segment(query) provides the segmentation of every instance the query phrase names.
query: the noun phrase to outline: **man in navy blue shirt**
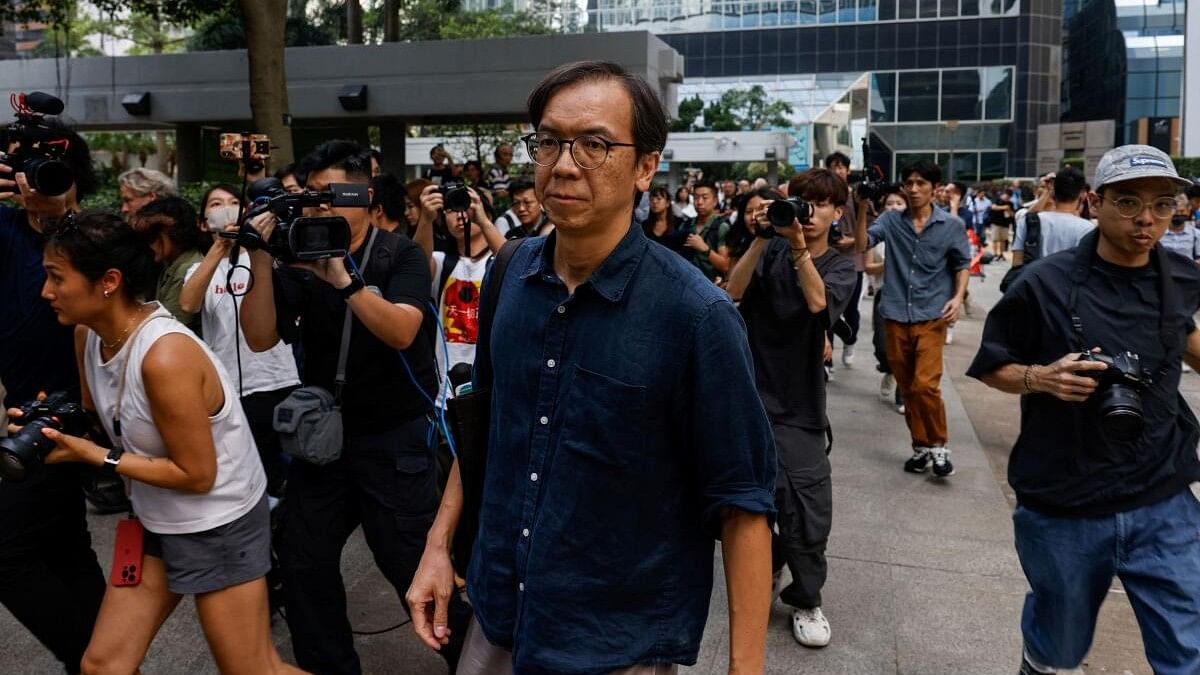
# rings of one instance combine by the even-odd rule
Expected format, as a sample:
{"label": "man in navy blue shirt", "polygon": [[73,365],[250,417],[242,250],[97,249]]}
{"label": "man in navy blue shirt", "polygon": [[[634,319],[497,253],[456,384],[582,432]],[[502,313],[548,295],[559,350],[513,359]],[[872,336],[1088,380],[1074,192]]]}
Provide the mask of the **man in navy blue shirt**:
{"label": "man in navy blue shirt", "polygon": [[[0,510],[5,524],[0,530],[0,602],[58,658],[69,672],[78,672],[106,588],[103,574],[91,545],[86,519],[86,507],[81,486],[84,475],[78,466],[50,465],[22,482],[0,482]],[[76,183],[63,195],[50,198],[31,189],[24,174],[14,174],[10,167],[0,163],[0,201],[14,200],[21,208],[0,207],[0,377],[8,391],[3,404],[13,407],[35,398],[41,392],[63,391],[78,401],[79,379],[74,350],[73,327],[59,323],[53,309],[40,295],[47,275],[42,264],[42,232],[45,224],[79,208],[78,201],[97,187],[88,148],[83,139],[50,117],[46,122],[68,141],[65,162],[71,167]]]}
{"label": "man in navy blue shirt", "polygon": [[[678,255],[652,244],[632,221],[636,196],[650,187],[668,131],[662,106],[651,87],[613,63],[581,62],[562,66],[549,74],[529,97],[534,132],[525,139],[535,166],[536,191],[557,231],[522,243],[503,278],[491,341],[494,378],[488,456],[479,531],[466,580],[476,619],[466,637],[458,675],[517,673],[672,673],[676,664],[695,664],[710,602],[714,537],[722,540],[731,616],[730,673],[761,673],[771,590],[771,531],[776,463],[768,418],[758,398],[744,325],[728,296]],[[446,605],[454,584],[448,549],[463,503],[456,465],[408,597],[418,635],[435,650],[448,641]]]}

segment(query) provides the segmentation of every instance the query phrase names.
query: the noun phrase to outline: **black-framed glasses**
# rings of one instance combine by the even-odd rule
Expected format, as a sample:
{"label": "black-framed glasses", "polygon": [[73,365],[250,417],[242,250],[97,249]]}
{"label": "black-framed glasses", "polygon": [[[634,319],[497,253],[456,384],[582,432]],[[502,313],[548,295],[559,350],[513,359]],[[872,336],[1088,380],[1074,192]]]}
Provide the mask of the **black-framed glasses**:
{"label": "black-framed glasses", "polygon": [[[1145,203],[1137,197],[1131,196],[1123,196],[1115,199],[1108,199],[1116,208],[1118,214],[1125,218],[1135,218],[1145,209]],[[1176,199],[1169,197],[1160,197],[1150,204],[1151,213],[1156,219],[1167,219],[1174,215],[1178,207]]]}
{"label": "black-framed glasses", "polygon": [[560,139],[547,132],[536,132],[521,137],[527,148],[529,156],[535,164],[546,167],[553,166],[559,159],[563,145],[569,145],[571,157],[580,168],[587,170],[596,169],[604,163],[613,147],[637,147],[632,143],[613,142],[596,135],[581,135],[571,139]]}

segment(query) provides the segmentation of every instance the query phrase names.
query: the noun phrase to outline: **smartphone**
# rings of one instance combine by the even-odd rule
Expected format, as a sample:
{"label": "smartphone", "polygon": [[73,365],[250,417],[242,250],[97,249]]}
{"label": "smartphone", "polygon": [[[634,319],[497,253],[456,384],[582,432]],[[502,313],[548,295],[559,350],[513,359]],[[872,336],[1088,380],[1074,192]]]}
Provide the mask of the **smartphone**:
{"label": "smartphone", "polygon": [[221,133],[219,143],[219,152],[222,158],[229,160],[243,160],[243,152],[244,142],[248,140],[250,144],[250,160],[267,160],[270,156],[270,140],[268,135],[262,134],[228,133]]}
{"label": "smartphone", "polygon": [[135,586],[139,584],[142,576],[144,533],[144,529],[140,521],[135,518],[127,518],[118,522],[115,539],[110,581],[113,586]]}

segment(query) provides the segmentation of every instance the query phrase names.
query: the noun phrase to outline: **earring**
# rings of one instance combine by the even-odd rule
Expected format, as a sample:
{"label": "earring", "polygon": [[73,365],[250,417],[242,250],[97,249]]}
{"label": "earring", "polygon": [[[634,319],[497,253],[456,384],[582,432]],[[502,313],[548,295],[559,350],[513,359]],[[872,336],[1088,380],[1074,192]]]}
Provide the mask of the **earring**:
{"label": "earring", "polygon": [[103,291],[103,296],[106,300],[110,297],[111,291],[107,289]]}

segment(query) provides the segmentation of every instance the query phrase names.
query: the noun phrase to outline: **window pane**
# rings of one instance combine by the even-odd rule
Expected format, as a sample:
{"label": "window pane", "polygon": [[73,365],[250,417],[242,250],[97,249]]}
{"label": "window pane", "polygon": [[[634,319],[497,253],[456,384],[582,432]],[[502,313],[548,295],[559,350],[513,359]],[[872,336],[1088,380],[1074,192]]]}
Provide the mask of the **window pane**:
{"label": "window pane", "polygon": [[1003,67],[983,68],[986,97],[986,119],[1010,119],[1012,115],[1013,69]]}
{"label": "window pane", "polygon": [[995,180],[1005,177],[1006,173],[1006,152],[981,152],[979,163],[979,180],[984,181]]}
{"label": "window pane", "polygon": [[885,21],[894,20],[896,17],[896,4],[897,0],[879,0],[878,5],[878,20]]}
{"label": "window pane", "polygon": [[799,5],[799,10],[798,23],[803,24],[809,24],[816,23],[817,19],[817,5],[816,0],[800,0]]}
{"label": "window pane", "polygon": [[983,110],[981,75],[979,70],[970,69],[968,70],[947,70],[942,72],[942,105],[941,118],[945,120],[976,120],[982,118]]}
{"label": "window pane", "polygon": [[953,17],[958,15],[958,8],[959,0],[941,0],[940,5],[940,15],[943,17]]}
{"label": "window pane", "polygon": [[939,0],[920,0],[919,11],[920,18],[937,18],[938,14],[938,6]]}
{"label": "window pane", "polygon": [[898,0],[898,19],[913,19],[917,17],[917,8],[918,0]]}
{"label": "window pane", "polygon": [[858,22],[868,22],[875,21],[877,17],[877,9],[876,0],[859,0]]}
{"label": "window pane", "polygon": [[851,23],[856,21],[856,10],[857,0],[839,0],[838,23]]}
{"label": "window pane", "polygon": [[819,12],[819,23],[835,23],[837,16],[837,0],[818,0]]}
{"label": "window pane", "polygon": [[870,118],[872,122],[890,122],[895,121],[896,110],[895,87],[896,76],[892,73],[872,74],[870,82]]}
{"label": "window pane", "polygon": [[980,0],[962,0],[961,7],[961,16],[979,16],[979,8]]}
{"label": "window pane", "polygon": [[920,71],[918,72],[903,72],[898,74],[898,122],[938,120],[938,91],[939,79],[937,71]]}
{"label": "window pane", "polygon": [[953,155],[953,161],[952,166],[947,173],[947,179],[968,182],[973,182],[978,180],[978,155],[974,152],[963,153],[955,152]]}

